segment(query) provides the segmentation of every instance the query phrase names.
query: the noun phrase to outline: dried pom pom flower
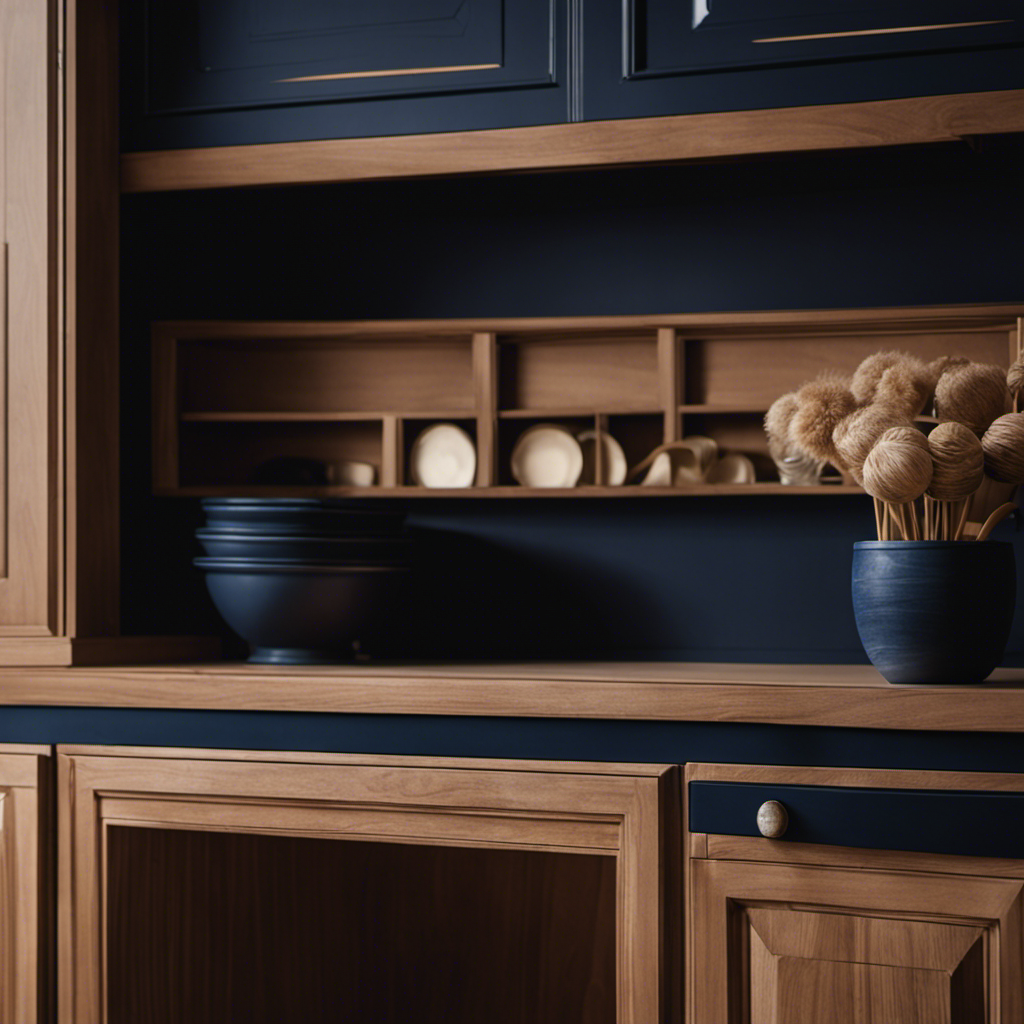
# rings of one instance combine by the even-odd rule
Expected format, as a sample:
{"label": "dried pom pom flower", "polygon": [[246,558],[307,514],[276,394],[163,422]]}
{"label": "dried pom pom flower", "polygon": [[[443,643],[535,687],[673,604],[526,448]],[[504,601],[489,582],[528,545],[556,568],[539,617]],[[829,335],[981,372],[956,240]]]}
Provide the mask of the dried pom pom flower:
{"label": "dried pom pom flower", "polygon": [[998,481],[1013,484],[1024,484],[1024,413],[1009,413],[994,420],[981,439],[985,468],[989,476]]}
{"label": "dried pom pom flower", "polygon": [[790,424],[790,436],[802,450],[817,459],[830,462],[843,469],[844,465],[836,450],[832,437],[835,427],[856,408],[857,403],[849,389],[849,379],[835,374],[827,374],[801,387],[796,393],[798,406]]}
{"label": "dried pom pom flower", "polygon": [[850,384],[850,389],[859,405],[865,405],[874,401],[876,389],[885,371],[894,366],[916,363],[923,368],[924,364],[919,360],[905,352],[895,351],[883,351],[871,355],[864,359],[855,371]]}
{"label": "dried pom pom flower", "polygon": [[974,432],[960,423],[947,422],[937,425],[928,436],[927,440],[933,462],[933,472],[931,481],[926,493],[939,501],[958,501],[970,496],[981,484],[984,474],[984,460],[982,443]]}
{"label": "dried pom pom flower", "polygon": [[994,420],[1010,410],[1010,400],[1006,382],[1006,372],[997,365],[972,363],[947,366],[937,382],[935,392],[935,411],[939,421],[958,421],[979,435],[983,434]]}
{"label": "dried pom pom flower", "polygon": [[848,471],[858,483],[862,482],[863,466],[868,454],[885,431],[897,426],[909,425],[909,418],[897,410],[883,406],[869,405],[856,410],[838,424],[833,433],[833,442],[840,458]]}
{"label": "dried pom pom flower", "polygon": [[913,501],[925,492],[930,483],[933,471],[933,464],[928,442],[922,433],[913,427],[904,426],[892,428],[883,433],[865,461],[863,469],[864,487],[871,495],[891,504],[903,504]]}

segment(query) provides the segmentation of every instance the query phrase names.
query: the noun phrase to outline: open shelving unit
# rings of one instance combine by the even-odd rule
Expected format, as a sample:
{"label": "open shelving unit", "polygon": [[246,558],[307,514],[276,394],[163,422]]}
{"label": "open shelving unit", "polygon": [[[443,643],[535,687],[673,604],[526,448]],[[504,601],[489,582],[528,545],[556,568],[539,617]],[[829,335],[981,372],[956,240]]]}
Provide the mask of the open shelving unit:
{"label": "open shelving unit", "polygon": [[[156,493],[180,495],[541,496],[548,497],[859,493],[859,488],[836,481],[812,487],[781,486],[767,452],[762,417],[774,399],[826,370],[850,372],[871,352],[895,348],[929,359],[948,354],[1006,366],[1022,351],[1022,307],[976,306],[847,311],[474,321],[314,322],[161,322],[153,325],[153,467]],[[510,454],[521,433],[540,422],[613,435],[633,468],[660,445],[698,434],[714,438],[722,452],[743,452],[756,466],[754,484],[704,484],[679,487],[605,484],[602,460],[598,457],[594,482],[568,489],[519,487],[510,473]],[[473,487],[455,490],[426,489],[410,483],[408,456],[420,431],[438,422],[456,423],[475,441],[478,469]],[[282,457],[314,460],[327,466],[341,460],[368,462],[376,468],[374,486],[260,483],[259,467]]]}

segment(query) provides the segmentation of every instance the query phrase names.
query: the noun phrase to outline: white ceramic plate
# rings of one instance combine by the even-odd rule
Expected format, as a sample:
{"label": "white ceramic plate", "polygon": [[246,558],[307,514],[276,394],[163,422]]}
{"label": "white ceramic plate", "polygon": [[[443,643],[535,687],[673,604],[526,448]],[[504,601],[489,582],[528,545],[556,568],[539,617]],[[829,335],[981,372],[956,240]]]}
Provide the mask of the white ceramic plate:
{"label": "white ceramic plate", "polygon": [[583,455],[580,445],[572,433],[562,427],[551,424],[539,424],[525,431],[516,442],[511,457],[512,476],[523,486],[542,488],[574,487],[579,480],[583,467]]}
{"label": "white ceramic plate", "polygon": [[[622,485],[627,475],[627,462],[623,450],[615,438],[606,432],[601,432],[604,473],[604,484],[614,486]],[[596,471],[597,431],[589,430],[576,435],[583,454],[583,467],[580,481],[593,485],[596,481]]]}
{"label": "white ceramic plate", "polygon": [[410,453],[409,470],[411,478],[416,485],[431,488],[464,488],[473,485],[476,471],[476,451],[474,443],[467,433],[455,424],[442,423],[428,427],[417,436]]}

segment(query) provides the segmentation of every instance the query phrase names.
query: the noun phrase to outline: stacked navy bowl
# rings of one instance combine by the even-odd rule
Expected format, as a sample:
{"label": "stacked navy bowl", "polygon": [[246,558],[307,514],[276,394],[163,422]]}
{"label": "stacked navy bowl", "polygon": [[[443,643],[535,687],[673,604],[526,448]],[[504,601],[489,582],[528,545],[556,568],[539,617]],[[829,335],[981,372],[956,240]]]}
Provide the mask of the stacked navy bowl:
{"label": "stacked navy bowl", "polygon": [[403,533],[404,513],[385,508],[367,508],[328,499],[221,498],[202,501],[207,523],[195,532],[206,554],[193,560],[204,573],[213,602],[229,626],[249,644],[251,662],[278,664],[314,664],[350,661],[358,652],[387,653],[388,638],[400,631],[411,561],[410,539]]}

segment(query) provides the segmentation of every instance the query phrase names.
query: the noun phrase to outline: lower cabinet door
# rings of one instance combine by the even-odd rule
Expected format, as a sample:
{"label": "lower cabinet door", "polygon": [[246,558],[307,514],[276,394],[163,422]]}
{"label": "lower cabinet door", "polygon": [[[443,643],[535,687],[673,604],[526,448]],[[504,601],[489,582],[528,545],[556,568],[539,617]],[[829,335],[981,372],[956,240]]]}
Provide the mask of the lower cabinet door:
{"label": "lower cabinet door", "polygon": [[679,906],[679,777],[674,767],[154,749],[58,748],[59,836],[59,1017],[62,1022],[123,1024],[330,1021],[560,1022],[658,1022],[680,1020],[679,973],[660,966],[681,962]]}
{"label": "lower cabinet door", "polygon": [[[968,848],[973,830],[1000,806],[1011,816],[1024,800],[1024,779],[1014,776],[855,770],[763,768],[693,764],[687,768],[690,967],[689,1003],[693,1024],[1004,1024],[1024,1020],[1024,849],[1015,836],[1022,824],[1008,816],[1000,840],[1012,856],[929,853],[924,846]],[[904,849],[881,849],[886,807],[899,807],[903,820],[893,822],[891,832]],[[856,833],[862,815],[866,847],[830,845],[831,830],[848,838]],[[960,817],[945,817],[946,801],[961,810]],[[818,823],[810,815],[817,806],[829,809]],[[980,847],[990,846],[992,837],[977,835]],[[773,838],[760,835],[757,818]],[[872,798],[880,805],[871,819]],[[799,841],[814,834],[818,842]]]}
{"label": "lower cabinet door", "polygon": [[51,858],[49,803],[51,758],[49,747],[0,745],[0,1024],[31,1024],[48,1021],[53,1007],[50,997],[51,884],[50,877]]}

